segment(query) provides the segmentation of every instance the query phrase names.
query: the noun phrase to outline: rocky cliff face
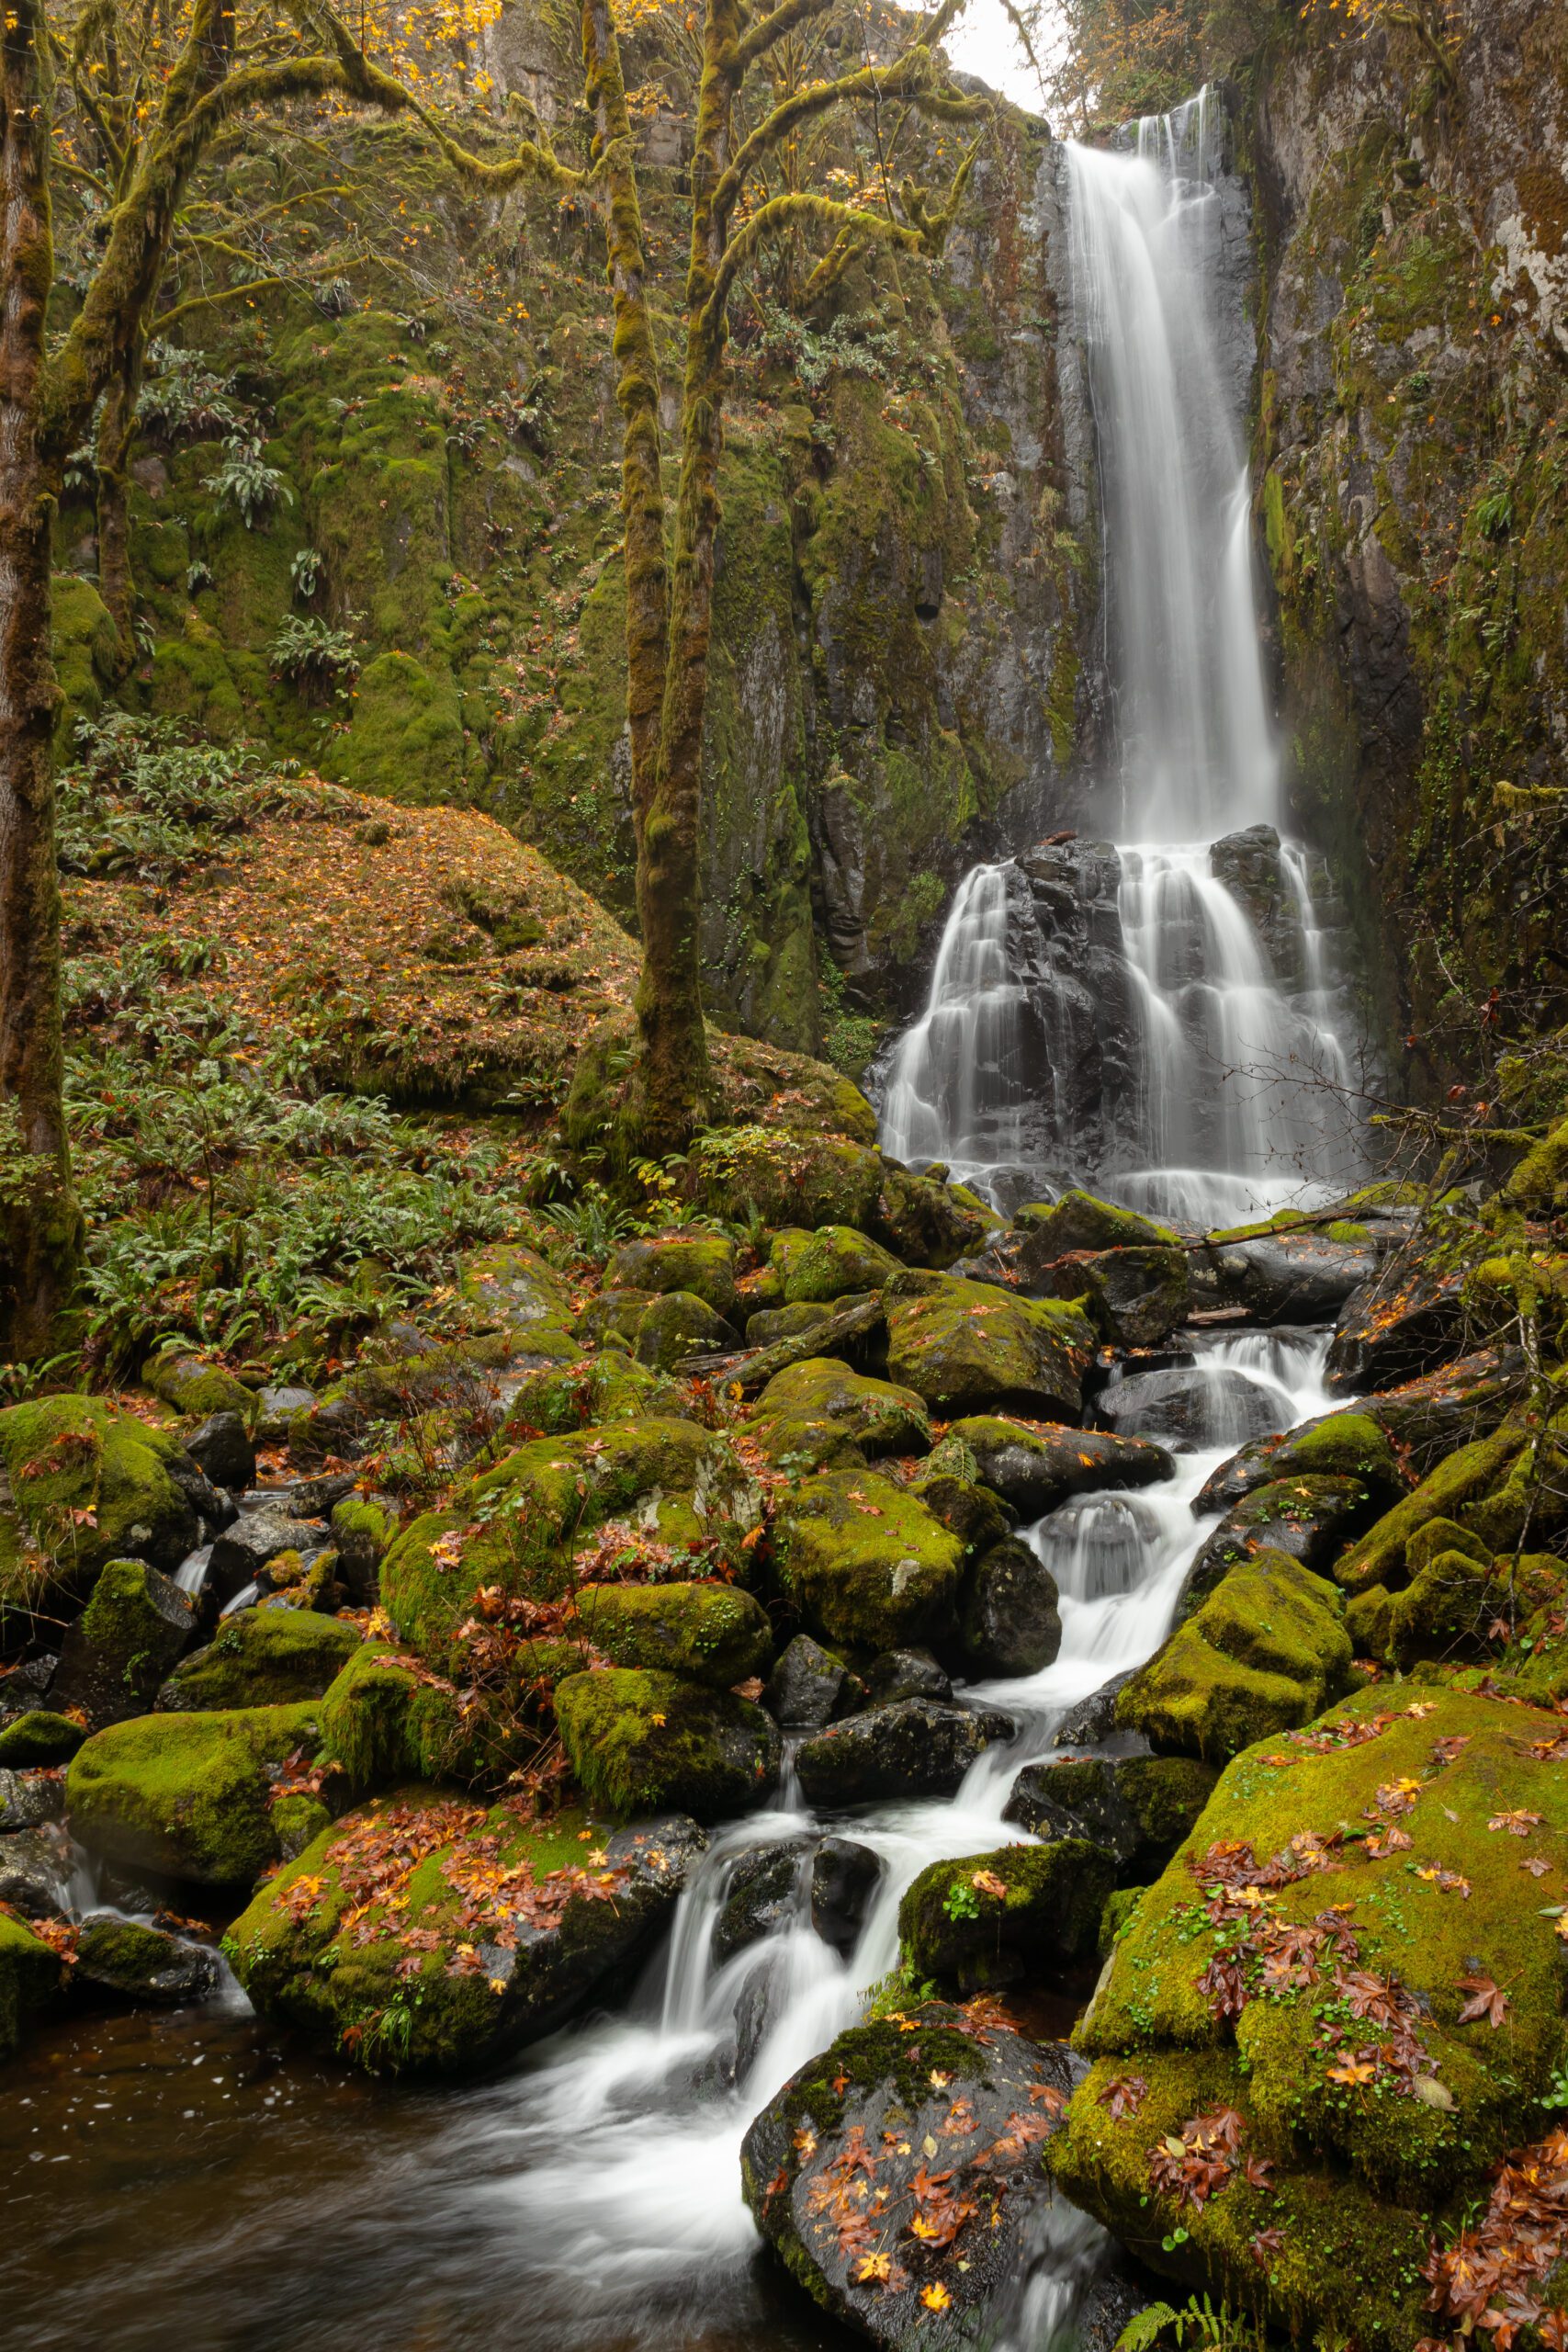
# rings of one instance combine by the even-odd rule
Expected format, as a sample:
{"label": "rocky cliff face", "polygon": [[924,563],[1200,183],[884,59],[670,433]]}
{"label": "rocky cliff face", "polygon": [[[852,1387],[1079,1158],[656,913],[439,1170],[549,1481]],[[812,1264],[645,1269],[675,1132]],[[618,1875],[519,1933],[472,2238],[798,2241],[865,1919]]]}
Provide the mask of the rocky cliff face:
{"label": "rocky cliff face", "polygon": [[1466,1067],[1484,1025],[1523,1040],[1561,1024],[1565,1005],[1561,899],[1568,847],[1561,770],[1568,718],[1562,613],[1568,566],[1561,407],[1568,338],[1568,45],[1562,11],[1539,0],[1458,0],[1445,63],[1400,29],[1348,40],[1298,25],[1258,55],[1247,118],[1259,207],[1265,353],[1258,430],[1259,498],[1279,609],[1284,701],[1299,803],[1356,895],[1364,941],[1384,971],[1387,1026],[1416,1091]]}

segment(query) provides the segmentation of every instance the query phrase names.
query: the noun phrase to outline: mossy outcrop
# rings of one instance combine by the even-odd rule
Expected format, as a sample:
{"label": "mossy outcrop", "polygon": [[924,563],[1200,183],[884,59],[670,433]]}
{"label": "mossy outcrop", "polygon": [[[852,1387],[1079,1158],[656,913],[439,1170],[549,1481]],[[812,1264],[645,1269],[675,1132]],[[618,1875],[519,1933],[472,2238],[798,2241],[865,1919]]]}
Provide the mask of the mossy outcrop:
{"label": "mossy outcrop", "polygon": [[[1227,1768],[1188,1845],[1122,1924],[1105,1978],[1074,2040],[1096,2063],[1050,2155],[1057,2180],[1159,2271],[1243,2302],[1281,2327],[1332,2329],[1393,2348],[1427,2332],[1423,2266],[1434,2233],[1446,2244],[1500,2157],[1547,2131],[1561,2052],[1562,1942],[1525,1858],[1543,1859],[1553,1876],[1568,1860],[1568,1800],[1559,1778],[1554,1716],[1432,1687],[1416,1693],[1368,1690],[1307,1730],[1247,1749]],[[1235,2116],[1205,2201],[1184,2200],[1180,2183],[1202,2158],[1192,2120]]]}
{"label": "mossy outcrop", "polygon": [[901,1948],[918,1980],[934,1978],[966,1991],[1043,1977],[1094,1952],[1104,1903],[1114,1886],[1115,1863],[1102,1849],[1074,1837],[1042,1845],[1019,1845],[931,1865],[916,1878],[900,1901],[898,1920]]}
{"label": "mossy outcrop", "polygon": [[[67,1810],[75,1836],[111,1861],[206,1885],[246,1887],[284,1852],[284,1838],[299,1826],[292,1812],[284,1815],[284,1767],[297,1752],[314,1753],[320,1724],[320,1708],[305,1703],[201,1713],[144,1715],[95,1734],[73,1758],[65,1780]],[[319,1800],[302,1801],[322,1816]]]}
{"label": "mossy outcrop", "polygon": [[252,2001],[265,2018],[294,2026],[374,2072],[454,2075],[471,2071],[549,2031],[588,1998],[608,1972],[634,1958],[668,1910],[705,1841],[693,1822],[674,1818],[617,1832],[581,1810],[536,1820],[513,1800],[488,1809],[415,1785],[330,1826],[255,1897],[224,1939],[224,1949]]}
{"label": "mossy outcrop", "polygon": [[810,1628],[827,1641],[866,1657],[883,1650],[944,1643],[953,1634],[966,1547],[915,1495],[874,1474],[840,1469],[805,1482],[774,1518],[773,1544],[780,1587]]}
{"label": "mossy outcrop", "polygon": [[915,1390],[931,1408],[949,1418],[1008,1408],[1050,1419],[1072,1420],[1082,1409],[1082,1378],[1095,1350],[1095,1330],[1075,1303],[1021,1300],[992,1286],[951,1276],[904,1277],[886,1293],[889,1378]]}
{"label": "mossy outcrop", "polygon": [[744,1503],[747,1485],[725,1441],[683,1419],[650,1419],[528,1442],[457,1492],[449,1508],[422,1515],[396,1540],[381,1566],[382,1601],[399,1632],[439,1666],[448,1660],[479,1589],[492,1586],[512,1599],[554,1600],[572,1582],[572,1543],[608,1522],[636,1512],[639,1531],[653,1540],[700,1548],[711,1528],[726,1523],[727,1498]]}
{"label": "mossy outcrop", "polygon": [[466,1254],[457,1268],[457,1293],[479,1327],[504,1329],[559,1321],[570,1312],[570,1291],[558,1272],[534,1250],[517,1242],[493,1242]]}
{"label": "mossy outcrop", "polygon": [[38,1767],[51,1767],[68,1762],[87,1736],[84,1726],[73,1719],[52,1710],[37,1710],[17,1716],[0,1728],[0,1768],[11,1770],[23,1770]]}
{"label": "mossy outcrop", "polygon": [[829,1303],[846,1295],[876,1290],[898,1270],[899,1261],[865,1235],[848,1227],[829,1225],[809,1233],[787,1232],[775,1237],[770,1261],[783,1278],[786,1304]]}
{"label": "mossy outcrop", "polygon": [[143,1384],[177,1412],[200,1420],[221,1411],[237,1411],[249,1426],[255,1419],[256,1396],[221,1365],[176,1349],[156,1354],[148,1360],[142,1370]]}
{"label": "mossy outcrop", "polygon": [[160,1684],[197,1635],[197,1613],[195,1601],[164,1575],[140,1560],[113,1560],[101,1570],[84,1611],[67,1630],[50,1693],[58,1705],[79,1708],[96,1728],[150,1710]]}
{"label": "mossy outcrop", "polygon": [[13,2056],[35,2018],[43,2012],[61,1989],[65,1976],[59,1955],[19,1919],[0,1909],[0,2062]]}
{"label": "mossy outcrop", "polygon": [[0,1511],[0,1623],[11,1611],[44,1614],[64,1599],[82,1599],[105,1564],[112,1558],[138,1557],[172,1569],[197,1540],[198,1516],[171,1470],[184,1456],[175,1437],[85,1395],[61,1395],[0,1410],[0,1461],[9,1483],[9,1501]]}
{"label": "mossy outcrop", "polygon": [[236,1708],[294,1704],[321,1698],[362,1645],[359,1625],[310,1610],[250,1608],[224,1619],[211,1642],[182,1661],[157,1693],[157,1706],[168,1712],[209,1713]]}
{"label": "mossy outcrop", "polygon": [[751,1594],[717,1581],[684,1583],[584,1585],[577,1591],[571,1623],[614,1666],[662,1670],[724,1690],[755,1677],[766,1677],[773,1664],[773,1640],[767,1614]]}
{"label": "mossy outcrop", "polygon": [[931,1422],[922,1399],[912,1388],[859,1374],[837,1358],[810,1357],[784,1368],[762,1387],[748,1419],[773,1459],[809,1444],[812,1430],[826,1428],[844,1438],[865,1458],[923,1453],[931,1446]]}
{"label": "mossy outcrop", "polygon": [[719,1317],[729,1317],[736,1305],[736,1255],[734,1244],[724,1235],[684,1230],[672,1234],[636,1239],[620,1246],[605,1270],[605,1283],[657,1294],[682,1293],[695,1295]]}
{"label": "mossy outcrop", "polygon": [[719,1691],[663,1670],[615,1668],[570,1676],[556,1686],[555,1703],[563,1742],[578,1780],[592,1800],[617,1815],[673,1807],[709,1822],[747,1811],[763,1800],[777,1776],[782,1752],[777,1728],[763,1710],[727,1690]]}
{"label": "mossy outcrop", "polygon": [[1055,1204],[1029,1204],[1016,1211],[1014,1222],[1028,1234],[1030,1260],[1042,1264],[1080,1251],[1093,1252],[1175,1244],[1179,1238],[1172,1228],[1133,1211],[1105,1202],[1080,1189],[1068,1189]]}
{"label": "mossy outcrop", "polygon": [[1337,1587],[1280,1553],[1263,1550],[1235,1567],[1117,1695],[1116,1720],[1145,1735],[1156,1747],[1220,1761],[1271,1732],[1286,1730],[1308,1721],[1348,1687],[1352,1648],[1343,1623],[1343,1599]]}

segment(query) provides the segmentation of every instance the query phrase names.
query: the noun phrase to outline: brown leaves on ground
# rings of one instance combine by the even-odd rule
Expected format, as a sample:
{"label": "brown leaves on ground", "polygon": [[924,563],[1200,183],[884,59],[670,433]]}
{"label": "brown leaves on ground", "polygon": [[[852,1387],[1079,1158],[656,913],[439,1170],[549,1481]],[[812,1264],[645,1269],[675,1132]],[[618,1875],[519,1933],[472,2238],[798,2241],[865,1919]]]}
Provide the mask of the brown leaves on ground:
{"label": "brown leaves on ground", "polygon": [[1490,1976],[1483,1973],[1473,1973],[1461,1979],[1460,1989],[1469,1996],[1460,2010],[1458,2023],[1461,2026],[1485,2018],[1495,2030],[1506,2023],[1510,1996],[1501,1990]]}

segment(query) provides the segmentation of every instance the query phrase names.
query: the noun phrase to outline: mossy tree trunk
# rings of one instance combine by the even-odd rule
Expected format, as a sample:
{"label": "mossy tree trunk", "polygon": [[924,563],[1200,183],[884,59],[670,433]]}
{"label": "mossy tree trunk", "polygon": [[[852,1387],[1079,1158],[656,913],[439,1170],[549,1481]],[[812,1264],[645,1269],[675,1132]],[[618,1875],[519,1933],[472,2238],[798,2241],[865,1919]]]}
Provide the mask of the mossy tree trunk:
{"label": "mossy tree trunk", "polygon": [[45,368],[45,315],[53,276],[49,175],[51,118],[46,24],[39,0],[10,0],[0,46],[0,1223],[5,1254],[0,1274],[0,1345],[13,1358],[35,1356],[46,1346],[79,1250],[80,1220],[72,1192],[63,1112],[59,893],[55,857],[52,736],[59,695],[51,658],[51,553],[55,495],[37,429]]}
{"label": "mossy tree trunk", "polygon": [[628,711],[643,959],[637,1001],[640,1051],[626,1111],[623,1142],[660,1155],[682,1148],[705,1115],[711,1086],[702,1003],[699,926],[702,770],[727,380],[728,304],[735,284],[768,236],[815,228],[829,232],[830,255],[815,280],[826,287],[860,245],[938,252],[975,157],[965,155],[942,209],[928,210],[922,190],[905,183],[902,220],[795,187],[765,198],[732,234],[736,211],[782,153],[795,157],[801,130],[832,110],[896,96],[922,110],[957,119],[983,111],[982,104],[943,88],[931,52],[961,2],[946,0],[901,59],[802,87],[766,110],[757,127],[737,142],[737,107],[749,74],[779,42],[829,10],[832,0],[787,0],[750,25],[740,0],[705,0],[693,162],[679,481],[671,561],[665,563],[665,502],[658,444],[658,368],[644,291],[644,243],[633,146],[615,28],[606,0],[583,0],[583,48],[587,91],[607,193],[607,259],[626,438],[623,485],[627,592]]}

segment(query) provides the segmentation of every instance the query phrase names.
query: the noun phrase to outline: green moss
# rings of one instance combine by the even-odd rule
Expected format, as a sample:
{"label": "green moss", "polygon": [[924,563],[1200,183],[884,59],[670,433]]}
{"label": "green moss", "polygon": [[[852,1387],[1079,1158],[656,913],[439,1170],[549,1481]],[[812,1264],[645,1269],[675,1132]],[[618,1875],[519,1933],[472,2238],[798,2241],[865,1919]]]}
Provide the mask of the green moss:
{"label": "green moss", "polygon": [[186,1659],[173,1673],[159,1698],[164,1710],[198,1712],[293,1703],[321,1698],[362,1644],[358,1626],[307,1610],[246,1610],[223,1621],[209,1645]]}
{"label": "green moss", "polygon": [[745,1811],[763,1798],[776,1775],[781,1753],[776,1729],[762,1710],[729,1693],[712,1690],[667,1672],[617,1668],[607,1671],[572,1675],[557,1686],[555,1700],[561,1736],[577,1778],[592,1801],[619,1815],[679,1809],[708,1821]]}
{"label": "green moss", "polygon": [[1082,1374],[1094,1353],[1095,1333],[1080,1308],[1071,1302],[1022,1300],[989,1285],[943,1275],[901,1278],[921,1283],[919,1295],[901,1295],[896,1284],[886,1294],[889,1377],[913,1390],[947,1418],[1008,1406],[1042,1418],[1075,1419],[1081,1410]]}
{"label": "green moss", "polygon": [[18,1919],[0,1910],[0,2061],[13,2056],[31,2022],[61,1989],[64,1975],[59,1957]]}
{"label": "green moss", "polygon": [[0,1623],[12,1606],[30,1615],[56,1596],[81,1595],[108,1559],[146,1549],[173,1560],[196,1538],[196,1516],[166,1468],[178,1442],[132,1416],[116,1414],[96,1399],[70,1394],[0,1410],[0,1458],[11,1487],[10,1509],[0,1510]]}
{"label": "green moss", "polygon": [[1038,1256],[1043,1263],[1049,1257],[1082,1250],[1100,1250],[1176,1243],[1179,1239],[1172,1228],[1135,1213],[1105,1202],[1081,1190],[1067,1190],[1055,1204],[1026,1204],[1015,1213],[1015,1224],[1031,1231],[1032,1256]]}
{"label": "green moss", "polygon": [[67,1763],[87,1736],[82,1726],[70,1717],[40,1709],[17,1717],[0,1729],[0,1767],[14,1770]]}
{"label": "green moss", "polygon": [[235,1411],[251,1426],[256,1412],[256,1396],[220,1365],[176,1351],[154,1355],[141,1368],[144,1385],[180,1413],[201,1419],[220,1412]]}
{"label": "green moss", "polygon": [[142,1716],[99,1732],[85,1744],[68,1768],[66,1804],[78,1836],[114,1861],[207,1884],[245,1886],[280,1852],[269,1804],[277,1767],[298,1749],[314,1750],[320,1710],[308,1704],[201,1713]]}
{"label": "green moss", "polygon": [[1157,1746],[1219,1760],[1273,1731],[1283,1731],[1308,1720],[1347,1686],[1353,1654],[1341,1617],[1343,1603],[1334,1586],[1280,1553],[1263,1550],[1235,1569],[1117,1696],[1117,1721],[1145,1733]]}
{"label": "green moss", "polygon": [[965,1545],[913,1495],[877,1476],[851,1469],[833,1471],[805,1482],[775,1516],[773,1535],[780,1587],[815,1633],[858,1654],[944,1641],[953,1632],[965,1554]]}
{"label": "green moss", "polygon": [[784,1278],[785,1301],[790,1304],[830,1302],[849,1295],[878,1289],[897,1269],[898,1261],[876,1243],[849,1227],[826,1226],[810,1234],[782,1234],[774,1238],[771,1261]]}
{"label": "green moss", "polygon": [[856,1374],[838,1359],[811,1357],[785,1368],[762,1388],[750,1413],[750,1423],[761,1430],[770,1423],[787,1423],[792,1430],[825,1423],[849,1438],[869,1456],[885,1453],[904,1454],[926,1450],[931,1442],[930,1422],[921,1399],[911,1389]]}
{"label": "green moss", "polygon": [[901,1948],[916,1976],[955,1980],[964,1991],[1068,1963],[1093,1950],[1103,1909],[1114,1883],[1114,1862],[1103,1850],[1080,1839],[1069,1838],[1041,1846],[1016,1846],[931,1865],[917,1877],[900,1901],[898,1919]]}
{"label": "green moss", "polygon": [[112,617],[93,583],[73,575],[57,575],[51,582],[52,651],[56,676],[62,698],[55,727],[56,751],[62,757],[70,752],[78,722],[97,719],[114,691],[120,673],[118,636]]}
{"label": "green moss", "polygon": [[659,1295],[676,1293],[694,1295],[717,1315],[728,1317],[736,1304],[735,1248],[728,1238],[720,1235],[684,1233],[632,1241],[620,1247],[605,1270],[605,1284]]}
{"label": "green moss", "polygon": [[1299,1474],[1359,1478],[1398,1493],[1405,1480],[1385,1431],[1370,1414],[1350,1410],[1330,1416],[1306,1429],[1286,1437],[1271,1457],[1272,1474],[1280,1480]]}
{"label": "green moss", "polygon": [[721,1690],[770,1671],[774,1646],[767,1614],[752,1596],[722,1583],[586,1586],[576,1596],[575,1621],[592,1645],[618,1667],[662,1669]]}
{"label": "green moss", "polygon": [[1392,1590],[1404,1582],[1407,1567],[1407,1548],[1412,1538],[1430,1521],[1444,1517],[1496,1488],[1501,1475],[1517,1461],[1524,1442],[1518,1433],[1506,1429],[1461,1447],[1445,1458],[1414,1492],[1393,1507],[1335,1564],[1335,1577],[1352,1593],[1380,1583]]}

